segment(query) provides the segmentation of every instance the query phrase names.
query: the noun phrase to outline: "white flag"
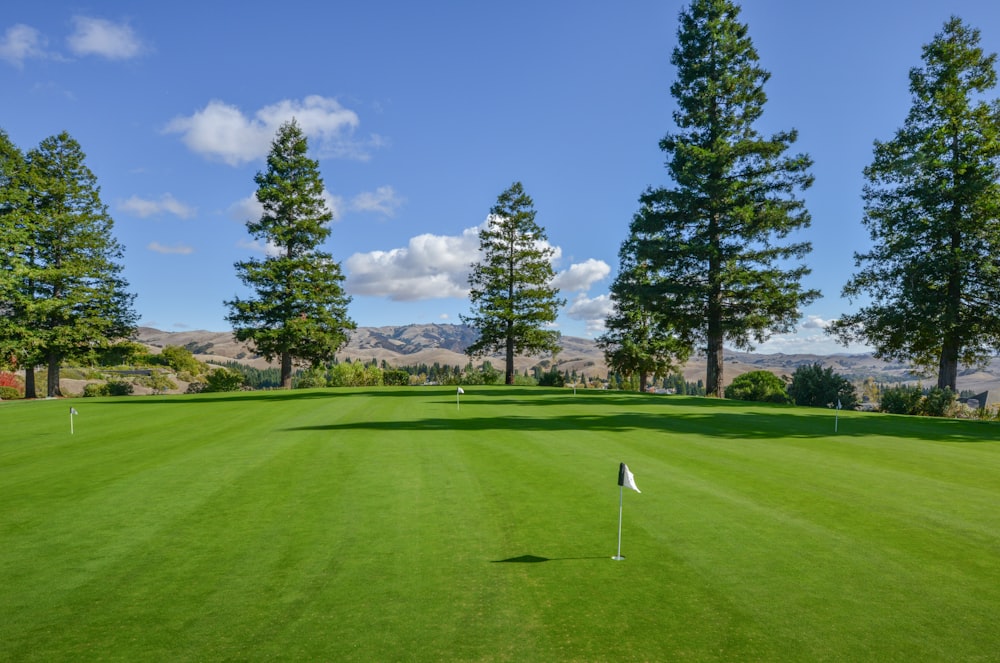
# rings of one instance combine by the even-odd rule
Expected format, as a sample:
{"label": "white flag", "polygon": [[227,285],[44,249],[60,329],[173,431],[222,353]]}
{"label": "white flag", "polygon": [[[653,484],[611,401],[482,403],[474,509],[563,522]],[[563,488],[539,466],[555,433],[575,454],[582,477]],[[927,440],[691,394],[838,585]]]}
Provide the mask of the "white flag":
{"label": "white flag", "polygon": [[619,486],[628,487],[640,493],[641,493],[636,484],[633,474],[629,469],[625,463],[621,463],[619,472],[618,483]]}
{"label": "white flag", "polygon": [[459,394],[463,394],[465,393],[463,389],[460,387],[458,387],[457,392]]}
{"label": "white flag", "polygon": [[78,411],[75,408],[71,407],[70,413],[72,414],[70,415],[78,415]]}

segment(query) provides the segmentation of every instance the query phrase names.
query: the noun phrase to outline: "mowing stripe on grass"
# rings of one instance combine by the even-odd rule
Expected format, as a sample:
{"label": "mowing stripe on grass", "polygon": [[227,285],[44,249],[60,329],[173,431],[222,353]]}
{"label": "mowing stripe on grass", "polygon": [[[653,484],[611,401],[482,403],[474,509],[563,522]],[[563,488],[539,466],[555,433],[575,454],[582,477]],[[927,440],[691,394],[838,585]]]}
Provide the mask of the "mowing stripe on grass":
{"label": "mowing stripe on grass", "polygon": [[[3,403],[0,445],[0,660],[486,660],[994,660],[1000,644],[994,624],[1000,600],[1000,452],[994,425],[841,412],[840,431],[834,436],[830,412],[679,397],[499,387],[467,389],[458,411],[452,389],[329,390],[73,401],[79,412],[75,435],[69,437],[63,402]],[[643,493],[625,495],[622,550],[627,560],[614,563],[618,511],[617,467],[627,461]]]}

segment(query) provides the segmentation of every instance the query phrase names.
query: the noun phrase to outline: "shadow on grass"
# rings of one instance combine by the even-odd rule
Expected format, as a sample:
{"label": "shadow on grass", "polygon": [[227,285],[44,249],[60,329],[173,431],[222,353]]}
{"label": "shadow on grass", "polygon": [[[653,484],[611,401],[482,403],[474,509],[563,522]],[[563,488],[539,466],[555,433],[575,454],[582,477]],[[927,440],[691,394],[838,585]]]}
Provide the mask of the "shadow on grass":
{"label": "shadow on grass", "polygon": [[598,559],[610,559],[609,555],[600,556],[566,557],[554,558],[550,558],[528,554],[500,560],[491,560],[491,563],[539,563],[553,561],[593,560]]}
{"label": "shadow on grass", "polygon": [[747,404],[739,404],[734,408],[731,401],[713,401],[710,408],[679,412],[667,406],[655,412],[618,412],[594,414],[567,414],[551,417],[509,412],[492,416],[469,416],[460,411],[453,417],[421,417],[417,415],[412,419],[353,421],[287,428],[283,431],[315,430],[332,432],[358,430],[414,433],[422,431],[462,431],[477,435],[492,430],[552,431],[587,431],[664,433],[679,436],[687,434],[737,440],[840,438],[864,438],[874,435],[935,441],[960,442],[995,442],[998,428],[977,423],[900,416],[868,415],[840,417],[838,432],[834,432],[834,412],[822,409],[775,407],[773,411],[747,410]]}

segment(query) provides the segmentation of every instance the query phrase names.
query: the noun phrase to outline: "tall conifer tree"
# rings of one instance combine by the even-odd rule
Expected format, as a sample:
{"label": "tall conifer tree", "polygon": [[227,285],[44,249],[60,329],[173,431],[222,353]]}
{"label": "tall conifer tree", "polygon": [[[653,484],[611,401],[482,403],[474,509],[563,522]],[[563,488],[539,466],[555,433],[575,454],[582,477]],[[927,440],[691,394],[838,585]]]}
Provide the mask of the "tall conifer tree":
{"label": "tall conifer tree", "polygon": [[[65,132],[42,141],[38,148],[28,152],[22,185],[27,201],[19,221],[26,241],[17,257],[20,267],[13,310],[21,335],[18,341],[23,364],[32,378],[35,364],[42,363],[47,366],[46,394],[50,397],[60,395],[59,380],[61,362],[67,358],[86,354],[132,335],[135,331],[136,315],[132,305],[135,296],[127,291],[128,284],[122,275],[123,248],[112,235],[113,221],[101,199],[96,177],[85,164],[85,156],[78,142]],[[33,396],[33,378],[26,383],[26,396]]]}
{"label": "tall conifer tree", "polygon": [[477,341],[466,349],[471,358],[501,351],[505,357],[505,384],[514,383],[514,356],[522,353],[559,352],[559,332],[543,328],[548,324],[555,322],[559,307],[565,303],[551,284],[554,274],[551,261],[554,250],[547,245],[544,230],[536,222],[532,199],[524,191],[521,182],[516,182],[499,196],[490,213],[488,227],[479,233],[481,259],[472,265],[473,269],[469,277],[471,314],[462,316],[463,322],[477,329],[480,335]]}
{"label": "tall conifer tree", "polygon": [[845,286],[844,295],[852,299],[863,295],[871,300],[856,313],[842,316],[830,329],[843,343],[861,341],[874,347],[878,357],[910,361],[929,372],[937,371],[937,387],[956,389],[959,363],[978,364],[1000,350],[1000,102],[983,100],[982,95],[996,86],[995,54],[986,55],[979,45],[980,33],[953,17],[923,50],[924,67],[910,70],[911,108],[903,126],[889,142],[875,142],[873,163],[865,169],[865,223],[874,244],[870,252],[854,254],[858,271]]}
{"label": "tall conifer tree", "polygon": [[341,266],[319,247],[329,237],[332,215],[323,197],[324,187],[316,161],[308,156],[307,139],[294,120],[279,127],[267,160],[267,169],[256,174],[257,198],[263,207],[261,218],[246,223],[252,237],[274,249],[268,257],[237,262],[235,267],[242,282],[254,290],[256,297],[243,299],[238,297],[226,303],[230,310],[227,318],[233,326],[236,340],[251,342],[256,351],[269,360],[280,358],[282,386],[291,388],[293,363],[300,361],[316,367],[334,359],[336,353],[348,340],[349,331],[356,327],[346,311],[351,298],[344,293]]}
{"label": "tall conifer tree", "polygon": [[810,271],[803,265],[790,265],[811,251],[809,242],[783,242],[791,232],[809,226],[810,216],[794,193],[811,185],[810,159],[806,154],[784,155],[797,136],[794,130],[763,138],[754,127],[766,104],[764,86],[770,75],[761,66],[745,25],[739,21],[739,6],[727,0],[695,0],[680,16],[678,40],[670,61],[677,67],[677,78],[670,90],[678,105],[673,117],[678,129],[660,142],[674,187],[648,189],[629,230],[636,239],[636,260],[648,264],[654,283],[645,293],[646,302],[687,346],[703,348],[707,356],[707,394],[723,396],[723,342],[748,350],[774,332],[789,330],[800,317],[800,307],[814,300],[820,293],[802,288],[800,279]]}

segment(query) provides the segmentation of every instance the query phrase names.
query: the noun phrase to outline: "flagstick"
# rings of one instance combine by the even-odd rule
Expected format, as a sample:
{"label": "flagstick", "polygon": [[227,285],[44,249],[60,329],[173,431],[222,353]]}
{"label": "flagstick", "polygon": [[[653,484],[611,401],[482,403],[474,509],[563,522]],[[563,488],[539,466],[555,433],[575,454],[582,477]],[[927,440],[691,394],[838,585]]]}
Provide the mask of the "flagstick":
{"label": "flagstick", "polygon": [[622,500],[623,488],[624,487],[620,486],[620,494],[619,515],[618,538],[618,545],[617,554],[612,559],[621,561],[625,558],[621,556],[621,539],[622,517]]}
{"label": "flagstick", "polygon": [[839,408],[836,412],[835,421],[835,433],[839,432],[838,431],[839,423]]}
{"label": "flagstick", "polygon": [[72,436],[74,433],[74,416],[71,410],[70,414],[71,434]]}

